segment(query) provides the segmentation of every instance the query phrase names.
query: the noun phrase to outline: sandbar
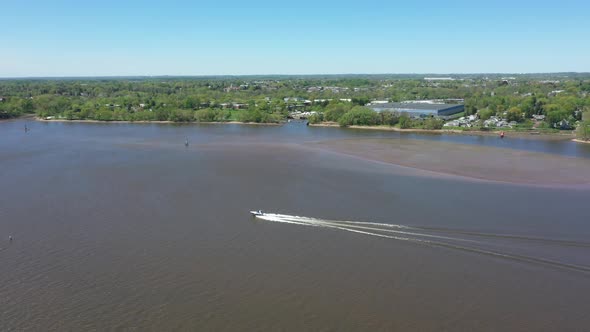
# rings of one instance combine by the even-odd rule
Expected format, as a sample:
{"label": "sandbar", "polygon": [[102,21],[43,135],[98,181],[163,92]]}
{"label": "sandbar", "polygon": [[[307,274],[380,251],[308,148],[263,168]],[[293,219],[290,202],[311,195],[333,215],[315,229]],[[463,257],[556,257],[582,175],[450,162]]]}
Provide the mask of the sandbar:
{"label": "sandbar", "polygon": [[490,181],[545,186],[561,186],[590,188],[590,159],[556,155],[512,149],[424,140],[406,139],[342,139],[308,143],[308,146],[372,160],[443,174]]}

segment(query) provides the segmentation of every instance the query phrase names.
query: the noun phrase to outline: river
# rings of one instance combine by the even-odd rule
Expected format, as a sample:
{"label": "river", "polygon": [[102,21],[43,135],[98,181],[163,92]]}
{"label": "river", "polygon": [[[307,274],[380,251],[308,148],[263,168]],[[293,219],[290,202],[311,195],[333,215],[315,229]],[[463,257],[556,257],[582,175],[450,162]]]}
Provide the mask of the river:
{"label": "river", "polygon": [[[468,180],[457,177],[424,176],[403,167],[315,148],[317,142],[363,139],[427,140],[489,148],[504,148],[580,160],[590,159],[590,146],[566,141],[448,135],[426,135],[331,128],[311,128],[297,121],[281,126],[68,123],[17,120],[0,122],[0,330],[236,330],[303,331],[312,330],[529,331],[582,330],[590,326],[587,308],[590,298],[590,211],[588,189],[554,188]],[[273,214],[253,219],[247,211],[261,209]]]}

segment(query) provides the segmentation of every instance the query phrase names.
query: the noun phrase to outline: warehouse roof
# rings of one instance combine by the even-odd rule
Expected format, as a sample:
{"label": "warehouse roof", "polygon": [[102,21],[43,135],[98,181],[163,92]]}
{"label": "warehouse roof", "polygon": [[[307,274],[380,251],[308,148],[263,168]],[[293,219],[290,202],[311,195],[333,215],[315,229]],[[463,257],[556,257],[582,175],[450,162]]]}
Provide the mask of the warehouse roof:
{"label": "warehouse roof", "polygon": [[464,106],[461,104],[446,104],[424,103],[381,103],[379,104],[372,104],[368,106],[374,109],[393,109],[416,110],[434,110],[438,111],[459,106]]}

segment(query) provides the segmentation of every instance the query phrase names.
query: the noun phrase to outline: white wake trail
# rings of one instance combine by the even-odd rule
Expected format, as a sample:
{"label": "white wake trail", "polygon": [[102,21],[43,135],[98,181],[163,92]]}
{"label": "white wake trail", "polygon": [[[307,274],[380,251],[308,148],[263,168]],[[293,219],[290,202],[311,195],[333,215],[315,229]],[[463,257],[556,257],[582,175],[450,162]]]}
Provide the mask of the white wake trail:
{"label": "white wake trail", "polygon": [[318,222],[328,222],[348,224],[370,225],[390,228],[413,229],[415,229],[407,225],[392,224],[371,222],[347,221],[327,220],[323,219],[307,217],[290,215],[280,214],[275,214],[265,213],[264,216],[271,216],[280,218],[291,219],[296,219],[301,221]]}
{"label": "white wake trail", "polygon": [[[400,225],[379,223],[367,222],[341,221],[319,219],[317,218],[304,217],[280,214],[265,214],[257,217],[264,220],[287,223],[311,226],[328,227],[342,229],[346,228],[347,230],[354,229],[358,229],[379,232],[384,232],[404,235],[433,238],[436,239],[469,242],[477,242],[477,241],[465,239],[443,236],[421,233],[396,230],[394,229],[412,229],[411,227]],[[384,227],[385,228],[369,227],[374,226]]]}
{"label": "white wake trail", "polygon": [[479,243],[478,241],[465,239],[442,236],[397,230],[390,228],[419,230],[419,228],[413,228],[408,226],[365,222],[343,221],[337,221],[280,214],[272,214],[267,213],[255,217],[259,219],[276,222],[306,226],[331,228],[355,233],[384,238],[410,242],[433,247],[438,247],[447,248],[490,256],[500,258],[524,262],[547,265],[559,268],[563,268],[587,273],[590,272],[590,266],[579,265],[561,262],[548,259],[500,252],[474,247],[463,246],[451,243],[425,239],[415,237],[425,237],[433,239]]}

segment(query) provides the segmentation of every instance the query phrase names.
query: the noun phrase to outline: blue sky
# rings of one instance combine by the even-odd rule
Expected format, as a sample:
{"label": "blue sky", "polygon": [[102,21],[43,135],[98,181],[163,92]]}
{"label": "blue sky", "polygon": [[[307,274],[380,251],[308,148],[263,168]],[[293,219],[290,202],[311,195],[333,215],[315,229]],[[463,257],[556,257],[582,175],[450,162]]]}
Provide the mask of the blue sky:
{"label": "blue sky", "polygon": [[417,2],[366,1],[240,1],[230,0],[217,2],[109,0],[99,1],[15,1],[3,0],[1,8],[0,77],[63,76],[269,74],[409,73],[458,73],[590,71],[590,1],[488,1],[481,3],[474,1],[443,1],[425,0]]}

